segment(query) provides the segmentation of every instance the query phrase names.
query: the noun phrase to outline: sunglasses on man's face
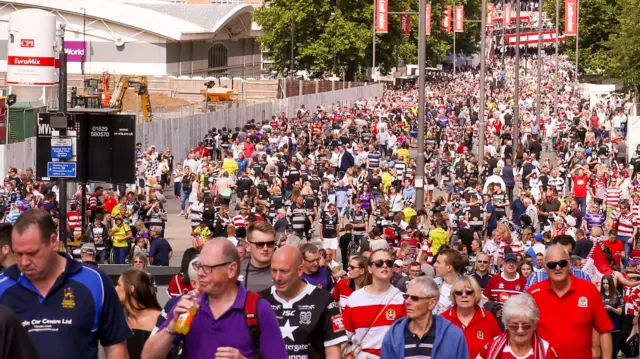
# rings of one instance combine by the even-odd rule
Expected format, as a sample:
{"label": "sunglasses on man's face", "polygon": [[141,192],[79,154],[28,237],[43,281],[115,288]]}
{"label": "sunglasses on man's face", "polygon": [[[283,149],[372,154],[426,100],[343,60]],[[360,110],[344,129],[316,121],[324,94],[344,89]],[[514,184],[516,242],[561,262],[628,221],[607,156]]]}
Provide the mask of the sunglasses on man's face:
{"label": "sunglasses on man's face", "polygon": [[394,265],[394,261],[392,260],[377,260],[372,263],[378,268],[382,268],[385,265],[390,268],[392,268]]}
{"label": "sunglasses on man's face", "polygon": [[568,266],[569,262],[568,260],[564,259],[563,260],[555,261],[550,261],[546,263],[546,267],[549,269],[554,270],[559,266],[560,268],[564,268]]}

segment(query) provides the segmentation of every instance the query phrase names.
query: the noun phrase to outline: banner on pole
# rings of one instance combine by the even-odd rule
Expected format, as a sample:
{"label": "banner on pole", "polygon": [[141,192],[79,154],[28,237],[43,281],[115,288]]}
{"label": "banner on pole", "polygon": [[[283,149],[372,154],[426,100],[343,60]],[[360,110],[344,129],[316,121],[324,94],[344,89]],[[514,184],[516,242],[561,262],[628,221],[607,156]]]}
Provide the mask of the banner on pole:
{"label": "banner on pole", "polygon": [[[403,14],[405,15],[401,15],[401,23],[403,30],[403,35],[408,36],[410,35],[411,30],[410,19],[410,15],[408,14]],[[407,6],[407,10],[405,11],[409,12],[411,8],[410,3]]]}
{"label": "banner on pole", "polygon": [[447,34],[451,32],[451,27],[452,7],[450,6],[445,6],[443,9],[443,16],[441,26]]}
{"label": "banner on pole", "polygon": [[494,21],[494,13],[495,5],[492,3],[488,3],[487,6],[487,14],[486,25],[488,26],[492,26]]}
{"label": "banner on pole", "polygon": [[464,32],[464,6],[455,6],[455,10],[454,15],[455,13],[454,20],[454,31],[457,32]]}
{"label": "banner on pole", "polygon": [[577,0],[565,0],[565,25],[564,34],[567,36],[575,36],[577,31],[576,32],[577,18]]}
{"label": "banner on pole", "polygon": [[431,4],[426,4],[426,27],[425,32],[426,30],[426,35],[431,35]]}
{"label": "banner on pole", "polygon": [[376,0],[376,33],[388,33],[388,0]]}
{"label": "banner on pole", "polygon": [[511,22],[511,4],[505,4],[504,9],[503,23],[508,26]]}

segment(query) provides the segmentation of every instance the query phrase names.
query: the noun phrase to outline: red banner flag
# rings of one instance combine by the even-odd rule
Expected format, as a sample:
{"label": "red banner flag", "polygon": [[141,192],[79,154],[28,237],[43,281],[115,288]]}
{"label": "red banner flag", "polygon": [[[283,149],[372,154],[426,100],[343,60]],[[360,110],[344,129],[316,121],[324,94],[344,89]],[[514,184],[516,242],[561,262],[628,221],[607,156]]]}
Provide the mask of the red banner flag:
{"label": "red banner flag", "polygon": [[493,26],[494,16],[495,5],[492,3],[488,3],[487,6],[487,14],[486,25],[489,26]]}
{"label": "red banner flag", "polygon": [[431,4],[426,4],[426,35],[431,35]]}
{"label": "red banner flag", "polygon": [[[403,29],[403,33],[406,37],[410,35],[411,28],[410,21],[410,15],[408,14],[404,14],[406,15],[401,15],[401,24]],[[410,11],[410,2],[407,6],[407,12]]]}
{"label": "red banner flag", "polygon": [[454,20],[454,31],[457,32],[464,32],[464,6],[455,6],[455,10],[454,15],[455,13]]}
{"label": "red banner flag", "polygon": [[443,9],[443,16],[441,26],[447,34],[451,32],[451,25],[452,7],[450,6],[445,6]]}
{"label": "red banner flag", "polygon": [[575,36],[577,32],[577,9],[578,5],[576,0],[565,0],[565,24],[564,35]]}
{"label": "red banner flag", "polygon": [[376,33],[388,33],[388,0],[376,0]]}
{"label": "red banner flag", "polygon": [[505,4],[504,9],[503,23],[508,26],[511,22],[511,5],[509,4]]}

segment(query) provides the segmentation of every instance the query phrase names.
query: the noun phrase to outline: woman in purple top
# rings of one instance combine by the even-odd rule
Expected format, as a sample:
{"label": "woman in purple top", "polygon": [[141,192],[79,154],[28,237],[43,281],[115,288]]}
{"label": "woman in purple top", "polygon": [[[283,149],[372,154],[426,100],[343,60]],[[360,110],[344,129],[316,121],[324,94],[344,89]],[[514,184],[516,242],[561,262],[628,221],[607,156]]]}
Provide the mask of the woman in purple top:
{"label": "woman in purple top", "polygon": [[374,209],[375,211],[375,198],[371,191],[369,183],[364,183],[361,191],[358,195],[358,199],[359,199],[362,207],[370,216]]}

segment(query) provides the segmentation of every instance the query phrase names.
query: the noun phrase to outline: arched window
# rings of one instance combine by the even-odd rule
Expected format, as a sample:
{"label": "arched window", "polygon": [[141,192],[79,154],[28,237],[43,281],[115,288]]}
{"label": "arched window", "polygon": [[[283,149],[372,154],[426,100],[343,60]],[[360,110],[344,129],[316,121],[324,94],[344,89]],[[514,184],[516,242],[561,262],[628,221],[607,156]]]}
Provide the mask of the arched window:
{"label": "arched window", "polygon": [[216,43],[209,49],[208,54],[208,68],[220,68],[228,66],[228,49],[224,44],[220,43]]}

